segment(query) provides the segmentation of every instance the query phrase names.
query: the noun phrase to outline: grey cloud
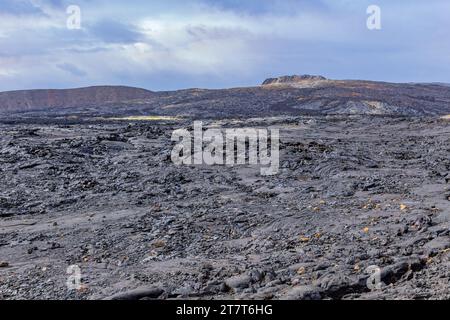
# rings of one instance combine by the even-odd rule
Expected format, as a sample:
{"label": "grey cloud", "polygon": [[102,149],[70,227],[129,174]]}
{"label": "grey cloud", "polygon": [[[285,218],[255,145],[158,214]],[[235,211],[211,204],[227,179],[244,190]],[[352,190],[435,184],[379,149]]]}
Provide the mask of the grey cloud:
{"label": "grey cloud", "polygon": [[[0,11],[17,16],[17,23],[9,22],[9,28],[0,29],[0,57],[11,58],[2,65],[4,78],[0,78],[0,89],[35,87],[35,83],[44,86],[79,86],[96,82],[113,83],[127,83],[154,89],[182,88],[188,86],[214,87],[258,84],[266,77],[284,74],[301,73],[322,74],[331,78],[359,78],[395,81],[432,81],[449,82],[449,46],[446,41],[450,25],[448,15],[450,5],[449,1],[437,0],[431,2],[409,1],[407,5],[400,2],[378,0],[382,10],[382,30],[373,32],[366,29],[366,7],[373,1],[327,0],[288,0],[248,1],[220,0],[216,1],[196,0],[163,2],[159,1],[132,0],[125,4],[116,0],[100,0],[93,2],[85,0],[0,0]],[[64,5],[72,2],[79,4],[82,9],[83,19],[82,30],[66,30]],[[43,20],[40,8],[47,8],[49,24],[43,23],[34,29],[31,19]],[[144,28],[141,22],[154,20],[156,28],[151,32],[152,25],[142,32],[137,26]],[[33,1],[37,6],[28,5]],[[24,28],[22,21],[28,22]],[[136,42],[145,43],[134,46]]]}
{"label": "grey cloud", "polygon": [[242,28],[233,28],[217,27],[213,27],[202,25],[191,25],[186,27],[186,31],[193,39],[198,40],[208,40],[215,39],[213,40],[225,39],[233,37],[242,37],[251,33],[249,31]]}
{"label": "grey cloud", "polygon": [[75,76],[82,77],[88,76],[87,75],[87,73],[81,69],[74,65],[69,63],[63,63],[57,65],[58,68],[71,74]]}
{"label": "grey cloud", "polygon": [[0,13],[5,13],[17,15],[20,14],[20,15],[31,14],[42,14],[42,10],[37,6],[32,4],[29,0],[2,0],[0,4]]}
{"label": "grey cloud", "polygon": [[89,27],[89,32],[95,37],[99,39],[104,42],[111,43],[134,43],[139,41],[143,39],[143,35],[140,33],[132,26],[118,21],[107,19],[96,23]]}

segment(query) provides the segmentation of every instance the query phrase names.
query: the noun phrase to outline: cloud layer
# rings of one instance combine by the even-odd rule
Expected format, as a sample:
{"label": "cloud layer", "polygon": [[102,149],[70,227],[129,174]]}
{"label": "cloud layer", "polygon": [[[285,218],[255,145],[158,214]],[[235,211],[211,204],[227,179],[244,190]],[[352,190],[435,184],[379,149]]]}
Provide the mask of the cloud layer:
{"label": "cloud layer", "polygon": [[[118,84],[139,86],[154,90],[165,90],[189,87],[229,87],[259,84],[265,77],[298,73],[322,74],[328,77],[342,79],[357,78],[403,82],[416,81],[450,82],[450,45],[447,40],[450,27],[450,3],[445,0],[437,0],[428,2],[418,0],[400,1],[379,0],[377,4],[381,7],[382,30],[371,31],[366,28],[366,9],[374,1],[324,0],[281,0],[253,1],[223,0],[219,1],[191,0],[184,1],[104,0],[93,1],[83,0],[3,0],[0,4],[0,90],[39,88],[61,88],[103,84]],[[81,8],[81,30],[67,29],[67,6],[76,4]]]}

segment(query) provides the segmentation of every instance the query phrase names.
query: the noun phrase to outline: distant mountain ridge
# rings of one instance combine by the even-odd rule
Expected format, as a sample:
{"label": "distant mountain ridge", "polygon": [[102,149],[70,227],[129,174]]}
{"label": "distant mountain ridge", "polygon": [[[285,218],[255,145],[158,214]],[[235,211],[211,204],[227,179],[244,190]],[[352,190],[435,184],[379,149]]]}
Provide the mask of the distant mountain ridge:
{"label": "distant mountain ridge", "polygon": [[46,89],[0,92],[0,111],[13,112],[17,112],[47,108],[55,108],[60,107],[69,108],[86,107],[112,103],[117,103],[137,99],[143,99],[151,97],[153,93],[147,90],[138,88],[122,86],[94,86],[74,89]]}
{"label": "distant mountain ridge", "polygon": [[138,88],[119,86],[104,86],[59,90],[32,90],[0,92],[0,117],[19,115],[23,117],[40,117],[74,115],[88,118],[93,117],[151,115],[160,116],[175,116],[199,118],[247,117],[261,117],[291,115],[372,115],[395,116],[445,116],[450,114],[450,86],[430,83],[393,83],[358,80],[331,80],[322,76],[304,75],[294,75],[266,79],[260,86],[210,90],[206,89],[190,89],[174,91],[156,92]]}

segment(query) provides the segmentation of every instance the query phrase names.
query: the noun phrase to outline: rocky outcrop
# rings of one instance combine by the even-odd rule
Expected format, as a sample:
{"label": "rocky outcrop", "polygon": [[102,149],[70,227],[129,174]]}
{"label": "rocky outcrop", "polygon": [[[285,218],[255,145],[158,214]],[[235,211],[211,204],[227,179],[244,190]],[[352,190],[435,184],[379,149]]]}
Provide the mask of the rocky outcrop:
{"label": "rocky outcrop", "polygon": [[261,84],[264,85],[285,84],[300,83],[304,82],[319,81],[324,81],[328,79],[324,77],[319,75],[320,76],[314,75],[294,75],[290,76],[283,76],[275,78],[268,78]]}

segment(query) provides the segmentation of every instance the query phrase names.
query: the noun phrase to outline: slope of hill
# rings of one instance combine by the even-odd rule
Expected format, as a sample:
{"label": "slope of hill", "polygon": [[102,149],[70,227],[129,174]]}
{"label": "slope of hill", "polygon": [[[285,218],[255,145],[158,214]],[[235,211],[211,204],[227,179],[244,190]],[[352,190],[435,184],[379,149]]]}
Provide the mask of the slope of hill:
{"label": "slope of hill", "polygon": [[89,106],[95,106],[110,103],[116,103],[131,100],[148,98],[152,96],[152,92],[142,89],[130,87],[118,86],[96,86],[90,87],[73,89],[57,90],[28,90],[4,92],[0,92],[0,112],[21,112],[30,110],[56,108],[54,107],[75,108]]}
{"label": "slope of hill", "polygon": [[12,115],[17,112],[30,117],[74,114],[88,117],[97,116],[129,116],[138,115],[179,116],[200,118],[249,117],[291,115],[375,115],[398,116],[442,116],[450,114],[450,87],[442,84],[420,84],[412,83],[406,84],[353,80],[329,80],[323,76],[298,75],[266,79],[261,86],[214,90],[195,89],[161,92],[155,92],[129,87],[97,87],[63,90],[38,90],[7,92],[0,93],[0,113]]}

